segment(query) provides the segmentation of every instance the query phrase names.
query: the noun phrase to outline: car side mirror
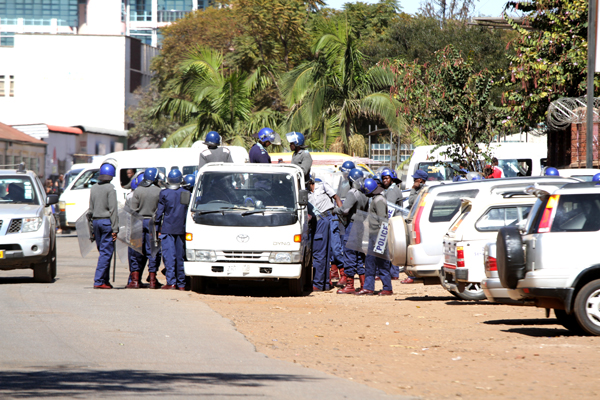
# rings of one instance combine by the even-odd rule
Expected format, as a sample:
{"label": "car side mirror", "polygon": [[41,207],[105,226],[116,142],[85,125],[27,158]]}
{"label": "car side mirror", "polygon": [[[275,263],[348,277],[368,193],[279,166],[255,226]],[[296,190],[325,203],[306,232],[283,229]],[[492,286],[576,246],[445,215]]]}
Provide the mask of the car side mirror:
{"label": "car side mirror", "polygon": [[300,206],[307,206],[308,204],[308,199],[309,191],[304,189],[303,189],[299,191],[298,198],[298,202]]}
{"label": "car side mirror", "polygon": [[191,197],[191,193],[190,192],[186,190],[186,191],[181,193],[180,196],[180,204],[187,206],[189,205]]}
{"label": "car side mirror", "polygon": [[47,206],[55,204],[57,204],[59,200],[59,196],[56,194],[50,194],[46,196],[46,204]]}

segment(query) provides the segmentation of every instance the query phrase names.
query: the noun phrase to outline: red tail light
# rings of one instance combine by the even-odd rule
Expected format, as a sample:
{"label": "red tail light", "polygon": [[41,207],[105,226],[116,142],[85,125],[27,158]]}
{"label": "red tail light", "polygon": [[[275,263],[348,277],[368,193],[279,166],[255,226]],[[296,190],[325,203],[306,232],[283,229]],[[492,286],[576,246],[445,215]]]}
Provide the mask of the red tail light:
{"label": "red tail light", "polygon": [[456,247],[456,264],[457,268],[465,267],[464,256],[464,250],[462,246],[458,246],[460,247]]}
{"label": "red tail light", "polygon": [[558,202],[560,195],[551,195],[548,201],[541,217],[537,232],[539,233],[550,232],[551,227],[555,214],[556,210],[556,206]]}
{"label": "red tail light", "polygon": [[428,194],[424,194],[418,206],[413,227],[414,227],[413,232],[413,237],[415,244],[420,244],[421,242],[420,225],[420,221],[423,211],[425,204],[425,198]]}
{"label": "red tail light", "polygon": [[497,271],[497,265],[496,258],[487,256],[485,263],[485,269],[489,271]]}

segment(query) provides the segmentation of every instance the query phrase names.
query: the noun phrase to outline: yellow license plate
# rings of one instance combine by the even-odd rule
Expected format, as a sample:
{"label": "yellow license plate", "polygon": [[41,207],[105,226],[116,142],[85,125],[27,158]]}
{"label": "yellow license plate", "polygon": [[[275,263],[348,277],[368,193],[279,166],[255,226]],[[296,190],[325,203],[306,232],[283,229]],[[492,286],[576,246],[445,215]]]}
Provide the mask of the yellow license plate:
{"label": "yellow license plate", "polygon": [[3,259],[4,257],[4,250],[0,250],[0,259]]}

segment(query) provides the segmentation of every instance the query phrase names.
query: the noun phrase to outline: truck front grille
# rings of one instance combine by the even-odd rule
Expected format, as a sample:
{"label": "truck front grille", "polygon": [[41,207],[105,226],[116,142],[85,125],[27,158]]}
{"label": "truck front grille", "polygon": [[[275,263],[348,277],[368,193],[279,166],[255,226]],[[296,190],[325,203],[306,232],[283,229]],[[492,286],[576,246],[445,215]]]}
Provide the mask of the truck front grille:
{"label": "truck front grille", "polygon": [[270,254],[270,252],[241,251],[217,251],[216,254],[218,261],[249,262],[268,262]]}
{"label": "truck front grille", "polygon": [[20,232],[22,224],[22,219],[13,219],[10,224],[7,231],[7,234]]}

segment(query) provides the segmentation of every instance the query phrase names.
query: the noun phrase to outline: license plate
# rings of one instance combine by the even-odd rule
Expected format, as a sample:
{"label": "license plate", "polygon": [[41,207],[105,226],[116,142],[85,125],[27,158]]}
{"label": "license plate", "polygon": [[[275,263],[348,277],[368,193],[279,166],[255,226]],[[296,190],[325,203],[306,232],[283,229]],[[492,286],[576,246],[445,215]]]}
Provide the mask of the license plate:
{"label": "license plate", "polygon": [[4,250],[0,250],[0,259],[3,259],[4,257]]}
{"label": "license plate", "polygon": [[250,272],[250,266],[248,265],[230,265],[225,267],[225,271],[228,275],[237,274],[237,275],[242,274],[249,274]]}

